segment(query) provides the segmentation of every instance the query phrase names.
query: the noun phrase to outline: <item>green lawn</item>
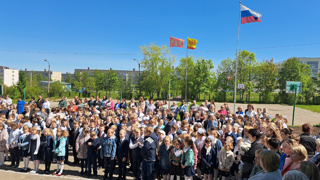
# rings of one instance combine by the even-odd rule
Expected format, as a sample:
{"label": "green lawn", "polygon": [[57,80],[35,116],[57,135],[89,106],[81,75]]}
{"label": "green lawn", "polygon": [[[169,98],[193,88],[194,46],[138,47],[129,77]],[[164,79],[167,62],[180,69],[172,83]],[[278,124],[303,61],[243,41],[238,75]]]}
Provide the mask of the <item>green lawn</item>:
{"label": "green lawn", "polygon": [[320,113],[320,105],[297,105],[295,106],[303,109],[305,109],[315,112]]}

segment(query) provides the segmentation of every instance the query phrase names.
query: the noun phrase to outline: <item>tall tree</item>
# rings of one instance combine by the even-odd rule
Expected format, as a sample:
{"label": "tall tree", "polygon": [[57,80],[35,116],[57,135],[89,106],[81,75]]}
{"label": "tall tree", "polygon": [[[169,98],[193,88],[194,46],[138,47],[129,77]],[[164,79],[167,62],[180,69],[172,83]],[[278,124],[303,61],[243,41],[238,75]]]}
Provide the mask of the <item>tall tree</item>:
{"label": "tall tree", "polygon": [[63,81],[70,83],[71,83],[72,79],[71,80],[71,75],[72,74],[68,73],[66,79]]}
{"label": "tall tree", "polygon": [[212,79],[214,79],[214,74],[213,70],[214,66],[212,61],[211,59],[207,60],[200,58],[199,58],[196,63],[194,68],[194,72],[195,74],[194,79],[192,83],[193,85],[191,86],[192,90],[193,96],[197,97],[198,96],[200,100],[200,94],[204,93],[207,94],[209,93],[212,87],[210,87],[212,84]]}
{"label": "tall tree", "polygon": [[62,94],[64,91],[63,85],[58,81],[56,81],[50,84],[50,92],[51,96],[59,95],[57,96],[61,97],[62,95]]}
{"label": "tall tree", "polygon": [[116,87],[118,81],[118,77],[117,73],[113,70],[108,70],[107,72],[106,70],[105,77],[105,88],[106,92],[109,92],[109,98],[111,95],[111,91],[113,91]]}
{"label": "tall tree", "polygon": [[152,43],[150,45],[146,46],[141,46],[140,48],[142,53],[144,57],[141,63],[141,65],[143,69],[141,84],[142,88],[143,86],[149,95],[150,94],[152,99],[154,93],[158,93],[157,94],[158,99],[162,91],[165,91],[165,87],[168,87],[170,64],[175,62],[174,57],[170,57],[169,54],[169,49],[165,46],[158,46]]}
{"label": "tall tree", "polygon": [[285,93],[286,83],[286,81],[298,81],[302,82],[302,95],[299,97],[303,97],[305,101],[309,101],[311,97],[312,97],[315,90],[314,84],[312,78],[311,79],[312,72],[310,66],[304,63],[300,63],[298,58],[294,57],[295,58],[290,58],[283,63],[279,71],[279,84],[280,94],[283,102],[291,104],[293,102],[292,98],[288,98],[288,94]]}
{"label": "tall tree", "polygon": [[84,87],[85,87],[87,92],[90,93],[95,90],[96,90],[96,86],[95,79],[92,77],[91,77],[87,78],[87,79],[84,83]]}
{"label": "tall tree", "polygon": [[[241,51],[239,51],[239,53],[237,61],[237,83],[240,84],[245,84],[245,91],[248,92],[249,96],[249,102],[250,100],[250,95],[253,90],[253,82],[252,82],[255,78],[255,76],[257,68],[257,62],[255,57],[255,53],[250,52],[245,50]],[[244,91],[243,90],[242,93],[242,97],[244,93]]]}
{"label": "tall tree", "polygon": [[26,76],[24,71],[20,70],[19,73],[19,80],[17,86],[18,89],[21,95],[23,94],[24,90],[24,89],[26,86],[27,85],[26,80]]}
{"label": "tall tree", "polygon": [[261,92],[262,96],[262,101],[265,103],[270,103],[271,101],[271,94],[274,89],[276,89],[278,73],[278,67],[273,62],[273,60],[267,61],[269,60],[265,60],[258,65],[257,70],[258,72],[255,77],[257,82],[256,85],[257,89]]}
{"label": "tall tree", "polygon": [[82,78],[80,73],[79,72],[75,72],[74,77],[71,82],[71,85],[72,89],[78,92],[83,88]]}
{"label": "tall tree", "polygon": [[99,90],[104,90],[106,85],[106,80],[104,74],[101,70],[96,70],[93,72],[93,76],[95,83],[95,90],[97,94]]}
{"label": "tall tree", "polygon": [[219,101],[226,101],[227,93],[228,92],[233,90],[234,88],[234,79],[233,81],[235,70],[234,62],[231,58],[227,58],[222,61],[218,67],[217,72],[217,79],[216,88],[218,91],[218,96],[214,98]]}
{"label": "tall tree", "polygon": [[[192,94],[192,89],[191,87],[193,84],[194,77],[196,76],[194,70],[195,65],[193,56],[191,56],[187,58],[181,58],[180,61],[179,65],[176,69],[180,77],[179,84],[179,88],[181,92],[183,100],[185,96],[186,81],[186,77],[187,79],[187,94],[188,99],[194,99],[195,97],[188,96]],[[186,67],[187,68],[187,78],[186,76]]]}

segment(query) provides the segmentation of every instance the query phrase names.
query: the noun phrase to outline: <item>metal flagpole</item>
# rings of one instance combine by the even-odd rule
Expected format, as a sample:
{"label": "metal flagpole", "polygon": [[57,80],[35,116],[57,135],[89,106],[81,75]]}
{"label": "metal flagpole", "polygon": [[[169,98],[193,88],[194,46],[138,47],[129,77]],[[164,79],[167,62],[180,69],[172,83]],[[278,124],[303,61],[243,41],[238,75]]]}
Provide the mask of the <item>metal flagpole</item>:
{"label": "metal flagpole", "polygon": [[186,72],[186,84],[185,87],[186,85],[185,90],[185,101],[187,104],[187,69],[188,55],[188,37],[187,40],[187,45],[186,58],[186,66],[185,64]]}
{"label": "metal flagpole", "polygon": [[171,47],[170,45],[169,59],[169,108],[171,108],[170,100],[171,98],[170,91],[170,87],[171,83],[170,85],[171,79]]}
{"label": "metal flagpole", "polygon": [[234,92],[234,112],[236,112],[236,97],[237,93],[236,95],[237,81],[237,69],[238,57],[238,53],[239,37],[240,24],[241,18],[240,20],[241,16],[241,1],[239,1],[240,5],[239,3],[239,13],[238,28],[237,43],[236,53],[235,72],[235,77]]}

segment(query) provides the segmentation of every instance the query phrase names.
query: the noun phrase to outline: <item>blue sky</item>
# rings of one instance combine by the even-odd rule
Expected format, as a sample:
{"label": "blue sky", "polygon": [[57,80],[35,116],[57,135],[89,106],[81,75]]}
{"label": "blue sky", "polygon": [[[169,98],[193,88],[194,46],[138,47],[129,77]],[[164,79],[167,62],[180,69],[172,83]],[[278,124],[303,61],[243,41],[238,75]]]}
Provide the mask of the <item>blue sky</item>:
{"label": "blue sky", "polygon": [[[0,0],[0,65],[8,66],[15,69],[44,70],[48,64],[42,60],[49,59],[53,71],[68,72],[73,72],[75,68],[107,69],[111,68],[116,69],[130,70],[134,68],[138,69],[137,63],[133,59],[142,59],[139,46],[147,45],[153,42],[159,45],[169,45],[169,36],[186,39],[187,36],[198,40],[197,50],[189,50],[189,54],[196,58],[201,57],[213,60],[216,68],[223,59],[230,57],[234,58],[235,54],[239,13],[239,1],[233,0],[164,0],[160,1],[142,0],[119,0],[115,1],[107,0],[67,0],[49,0],[45,1],[41,0],[24,1],[20,0],[8,1]],[[242,4],[253,10],[262,14],[261,23],[253,23],[241,25],[239,48],[255,52],[257,60],[261,60],[274,58],[276,62],[295,56],[300,57],[320,57],[320,19],[320,0],[299,1],[295,0],[271,0],[267,1],[249,0],[243,0]],[[172,54],[176,55],[177,66],[180,58],[185,56],[186,48],[172,48]],[[303,44],[318,43],[313,45],[297,46],[280,48],[252,49],[253,48]]]}

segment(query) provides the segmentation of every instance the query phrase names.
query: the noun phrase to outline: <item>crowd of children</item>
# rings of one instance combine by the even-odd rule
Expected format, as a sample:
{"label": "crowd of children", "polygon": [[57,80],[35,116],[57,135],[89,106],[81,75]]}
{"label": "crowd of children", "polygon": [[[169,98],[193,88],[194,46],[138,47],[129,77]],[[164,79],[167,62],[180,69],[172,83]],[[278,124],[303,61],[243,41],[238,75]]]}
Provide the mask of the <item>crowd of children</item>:
{"label": "crowd of children", "polygon": [[[39,102],[25,104],[22,113],[18,114],[14,105],[0,104],[0,165],[3,165],[10,151],[11,162],[10,167],[17,168],[22,172],[49,174],[61,176],[66,164],[71,164],[68,157],[73,156],[75,166],[80,166],[80,175],[94,178],[98,177],[98,170],[103,168],[103,179],[112,179],[116,172],[119,179],[126,179],[129,170],[131,171],[135,179],[149,179],[180,180],[203,179],[207,180],[230,179],[281,179],[288,171],[300,169],[304,162],[308,160],[318,168],[320,161],[320,140],[312,136],[312,126],[306,123],[302,127],[303,135],[294,134],[291,129],[287,127],[287,118],[278,113],[272,119],[266,108],[255,111],[253,105],[248,105],[244,112],[241,106],[233,114],[225,102],[218,111],[214,101],[202,103],[200,107],[195,101],[189,106],[183,101],[179,108],[175,103],[170,107],[159,101],[145,100],[141,97],[138,104],[132,99],[128,106],[125,100],[114,104],[111,98],[100,101],[98,97],[84,102],[76,97],[67,107],[62,103],[64,107],[55,107],[50,110],[39,108]],[[319,178],[319,170],[309,176],[309,180]],[[44,163],[45,168],[40,172],[39,163]],[[56,166],[53,171],[49,171],[53,162]],[[33,162],[33,168],[29,169],[29,160]],[[268,163],[268,157],[274,161]],[[22,159],[23,167],[19,164]],[[179,114],[180,120],[176,120]],[[64,97],[61,101],[65,101]]]}

